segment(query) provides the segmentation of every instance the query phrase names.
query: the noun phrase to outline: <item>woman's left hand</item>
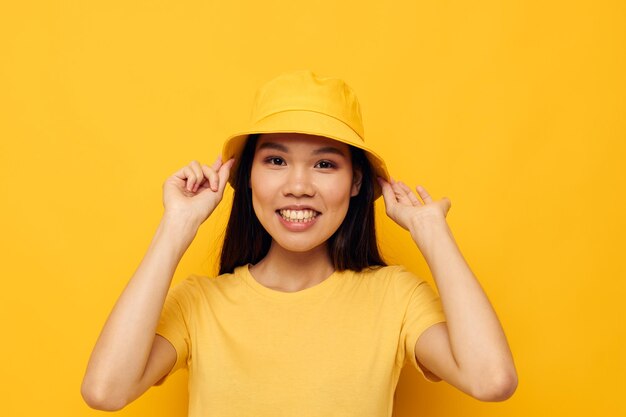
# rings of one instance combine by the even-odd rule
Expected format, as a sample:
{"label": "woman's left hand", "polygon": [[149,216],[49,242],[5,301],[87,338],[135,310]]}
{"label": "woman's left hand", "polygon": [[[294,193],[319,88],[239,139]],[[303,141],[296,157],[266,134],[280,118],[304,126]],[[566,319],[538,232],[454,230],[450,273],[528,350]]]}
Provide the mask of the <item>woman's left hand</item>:
{"label": "woman's left hand", "polygon": [[451,202],[447,197],[434,201],[425,189],[421,186],[417,185],[416,190],[423,201],[423,204],[407,185],[399,181],[395,182],[392,177],[390,183],[379,177],[378,181],[382,188],[382,193],[385,205],[387,215],[399,225],[408,231],[415,222],[431,222],[445,221],[446,216],[451,206]]}

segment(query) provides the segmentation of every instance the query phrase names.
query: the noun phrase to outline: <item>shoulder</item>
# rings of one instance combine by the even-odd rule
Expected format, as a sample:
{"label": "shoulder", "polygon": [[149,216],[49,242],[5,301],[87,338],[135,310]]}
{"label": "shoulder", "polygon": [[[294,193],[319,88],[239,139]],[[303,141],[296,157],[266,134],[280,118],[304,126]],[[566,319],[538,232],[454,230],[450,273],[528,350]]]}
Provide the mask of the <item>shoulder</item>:
{"label": "shoulder", "polygon": [[187,303],[197,298],[197,296],[203,284],[204,277],[195,274],[193,275],[189,275],[184,279],[171,285],[168,294],[168,298],[172,298],[181,303]]}
{"label": "shoulder", "polygon": [[185,299],[189,300],[193,300],[216,289],[224,289],[225,287],[232,286],[235,280],[237,273],[237,269],[235,273],[231,273],[215,276],[211,276],[196,274],[189,275],[184,279],[175,284],[173,284],[170,290],[170,294],[181,301]]}
{"label": "shoulder", "polygon": [[365,280],[373,285],[377,285],[392,289],[400,294],[405,294],[410,293],[419,285],[426,281],[402,265],[389,265],[387,266],[381,266],[366,268],[361,271],[354,271],[354,276],[359,280]]}
{"label": "shoulder", "polygon": [[379,266],[366,268],[358,272],[354,271],[354,275],[361,277],[368,277],[380,280],[390,280],[415,284],[416,284],[424,280],[422,279],[402,265],[390,265],[386,266]]}

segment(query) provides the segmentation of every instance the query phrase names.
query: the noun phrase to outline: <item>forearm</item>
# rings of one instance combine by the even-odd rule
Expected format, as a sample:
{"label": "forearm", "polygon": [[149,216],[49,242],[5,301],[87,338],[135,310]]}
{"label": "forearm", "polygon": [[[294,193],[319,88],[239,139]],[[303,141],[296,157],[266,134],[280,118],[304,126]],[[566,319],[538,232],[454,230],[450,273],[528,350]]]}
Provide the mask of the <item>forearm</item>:
{"label": "forearm", "polygon": [[113,308],[102,330],[91,355],[83,383],[83,386],[96,392],[114,396],[118,393],[122,393],[138,382],[143,374],[153,343],[156,328],[172,278],[180,260],[196,234],[196,225],[185,224],[172,218],[164,217],[159,225],[146,254]]}
{"label": "forearm", "polygon": [[479,384],[492,384],[494,380],[500,382],[509,378],[516,378],[513,360],[504,332],[495,312],[482,288],[463,257],[445,220],[429,221],[423,219],[414,222],[410,229],[412,237],[423,254],[432,274],[438,289],[447,322],[452,353],[461,372]]}

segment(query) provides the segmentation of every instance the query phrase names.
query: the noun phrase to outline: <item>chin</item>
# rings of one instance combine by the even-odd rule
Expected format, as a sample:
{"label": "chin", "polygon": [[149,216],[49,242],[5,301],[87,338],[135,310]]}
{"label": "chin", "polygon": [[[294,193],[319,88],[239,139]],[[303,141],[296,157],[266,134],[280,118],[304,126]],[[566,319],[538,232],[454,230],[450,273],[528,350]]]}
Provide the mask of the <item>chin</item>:
{"label": "chin", "polygon": [[327,240],[323,240],[323,241],[307,239],[304,236],[296,237],[289,239],[275,238],[277,237],[272,236],[273,242],[281,248],[286,251],[298,253],[305,253],[326,245]]}

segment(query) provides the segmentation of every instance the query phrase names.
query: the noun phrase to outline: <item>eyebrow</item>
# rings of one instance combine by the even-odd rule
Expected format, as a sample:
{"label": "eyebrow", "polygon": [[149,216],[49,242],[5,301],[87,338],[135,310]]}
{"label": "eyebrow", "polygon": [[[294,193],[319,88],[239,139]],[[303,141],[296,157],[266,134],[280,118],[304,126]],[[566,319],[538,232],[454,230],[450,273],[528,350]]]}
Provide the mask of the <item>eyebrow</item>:
{"label": "eyebrow", "polygon": [[[331,146],[326,146],[317,149],[312,152],[312,155],[326,154],[327,153],[336,154],[341,156],[346,157],[346,154],[338,148]],[[281,144],[272,142],[265,142],[260,145],[259,146],[258,150],[265,149],[272,149],[284,152],[285,153],[290,153],[287,147]]]}

